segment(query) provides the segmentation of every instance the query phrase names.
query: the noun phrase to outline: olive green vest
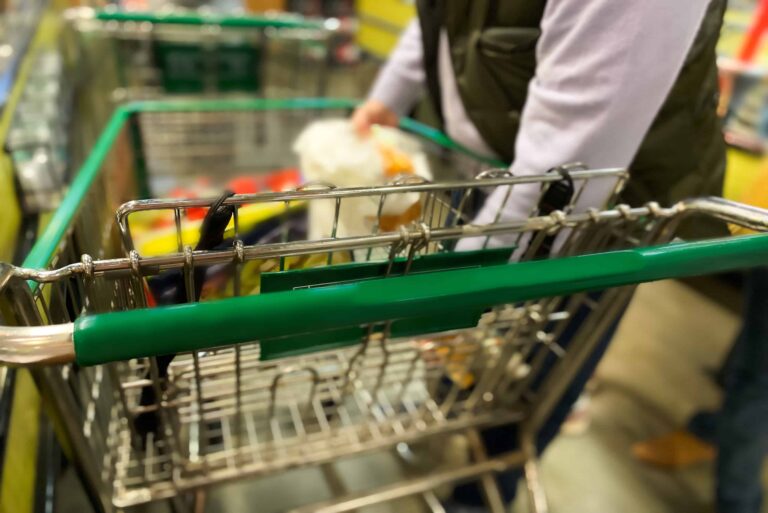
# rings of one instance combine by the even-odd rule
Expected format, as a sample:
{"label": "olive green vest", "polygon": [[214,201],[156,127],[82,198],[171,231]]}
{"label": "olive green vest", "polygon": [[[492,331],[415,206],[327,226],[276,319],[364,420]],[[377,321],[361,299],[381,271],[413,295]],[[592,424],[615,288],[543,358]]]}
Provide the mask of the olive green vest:
{"label": "olive green vest", "polygon": [[[440,94],[437,76],[437,47],[440,29],[446,30],[450,45],[450,53],[460,95],[469,117],[490,147],[510,162],[514,160],[514,144],[529,82],[534,75],[536,66],[535,50],[546,0],[418,0],[424,47],[424,58],[430,97],[439,115],[440,109]],[[716,110],[718,87],[715,50],[727,0],[712,0],[705,19],[674,86],[652,125],[630,167],[630,178],[622,199],[633,205],[653,200],[667,206],[684,198],[712,194],[720,196],[725,165],[725,147]],[[636,73],[653,73],[653,68]]]}

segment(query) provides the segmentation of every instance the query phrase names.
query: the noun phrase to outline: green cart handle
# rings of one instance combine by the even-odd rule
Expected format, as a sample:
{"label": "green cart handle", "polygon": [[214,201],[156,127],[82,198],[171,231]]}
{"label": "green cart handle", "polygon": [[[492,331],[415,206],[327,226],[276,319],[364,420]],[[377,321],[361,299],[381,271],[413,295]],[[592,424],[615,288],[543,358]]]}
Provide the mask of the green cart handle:
{"label": "green cart handle", "polygon": [[[84,316],[72,324],[40,327],[0,327],[0,361],[8,364],[25,365],[74,361],[81,365],[92,365],[135,358],[208,349],[259,340],[419,316],[426,317],[463,308],[477,308],[666,279],[710,274],[763,265],[768,261],[768,234],[744,236],[664,245],[555,259],[415,275],[227,299],[209,303],[198,303]],[[697,200],[680,207],[689,212],[705,211],[722,219],[755,229],[768,230],[768,212],[720,200]]]}

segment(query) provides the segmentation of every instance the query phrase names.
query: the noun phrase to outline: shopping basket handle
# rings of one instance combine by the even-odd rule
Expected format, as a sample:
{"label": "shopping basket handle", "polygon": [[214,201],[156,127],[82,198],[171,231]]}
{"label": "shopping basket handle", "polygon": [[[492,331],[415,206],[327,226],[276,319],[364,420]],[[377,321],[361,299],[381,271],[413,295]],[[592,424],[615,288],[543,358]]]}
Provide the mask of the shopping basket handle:
{"label": "shopping basket handle", "polygon": [[[768,260],[768,233],[687,243],[679,243],[548,260],[542,260],[487,267],[410,275],[338,285],[234,298],[217,301],[84,316],[71,325],[36,328],[0,328],[0,362],[23,364],[35,363],[30,356],[34,344],[21,345],[22,331],[37,340],[37,349],[48,347],[40,344],[43,334],[35,331],[55,328],[56,354],[42,360],[55,363],[74,358],[82,366],[141,357],[200,350],[264,339],[419,316],[425,317],[463,308],[477,308],[665,279],[709,274],[764,265]],[[727,202],[705,200],[686,204],[687,211],[714,213],[720,218],[752,228],[765,230],[768,226],[768,212]],[[74,346],[61,343],[67,336]],[[8,344],[9,337],[15,337],[15,344]]]}

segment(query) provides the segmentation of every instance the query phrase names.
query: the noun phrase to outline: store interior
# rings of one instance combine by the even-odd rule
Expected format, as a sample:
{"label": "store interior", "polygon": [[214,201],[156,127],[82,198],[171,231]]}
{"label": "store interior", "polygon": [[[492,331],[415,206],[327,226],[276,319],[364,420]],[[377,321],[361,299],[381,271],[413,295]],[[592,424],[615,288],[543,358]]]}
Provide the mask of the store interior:
{"label": "store interior", "polygon": [[[620,206],[621,190],[633,172],[577,166],[546,175],[528,223],[496,218],[479,228],[473,215],[495,188],[521,188],[504,158],[484,155],[446,136],[420,102],[397,127],[378,126],[362,137],[349,124],[418,9],[413,0],[0,0],[0,426],[0,512],[383,512],[724,513],[718,503],[723,449],[701,440],[664,446],[699,413],[723,409],[731,351],[750,305],[748,268],[759,267],[768,221],[768,36],[768,0],[729,0],[716,49],[719,93],[716,104],[727,156],[721,203]],[[541,425],[600,338],[615,329],[611,341],[547,448],[539,456],[527,436],[540,437]],[[675,232],[689,210],[715,218],[732,233],[705,241]],[[484,429],[517,424],[521,443],[504,457],[487,452]],[[606,205],[578,210],[589,180],[614,180]],[[512,502],[501,497],[497,477],[511,468],[526,470]],[[485,504],[462,510],[453,500],[457,486],[477,485]],[[572,190],[566,204],[543,210],[547,192],[564,183]],[[768,449],[768,413],[762,409],[747,421],[764,425],[760,447]],[[493,249],[492,236],[515,234],[515,245]],[[462,240],[482,241],[462,255]],[[502,272],[519,264],[526,270],[509,277]],[[768,469],[763,465],[762,490],[768,490]],[[767,499],[752,511],[768,512]]]}

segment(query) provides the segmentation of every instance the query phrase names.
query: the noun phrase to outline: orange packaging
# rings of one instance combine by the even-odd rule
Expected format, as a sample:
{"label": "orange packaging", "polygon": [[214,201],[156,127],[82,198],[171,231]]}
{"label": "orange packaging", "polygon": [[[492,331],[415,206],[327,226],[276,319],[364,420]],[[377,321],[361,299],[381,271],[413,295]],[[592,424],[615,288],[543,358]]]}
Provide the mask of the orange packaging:
{"label": "orange packaging", "polygon": [[405,174],[411,175],[415,173],[411,159],[407,154],[391,146],[380,143],[379,148],[384,164],[384,174],[389,178],[394,178],[400,175]]}
{"label": "orange packaging", "polygon": [[245,0],[244,5],[247,11],[256,13],[268,11],[284,11],[286,2],[283,0]]}
{"label": "orange packaging", "polygon": [[399,227],[407,224],[418,219],[421,213],[421,204],[417,201],[410,206],[406,211],[398,215],[381,215],[379,225],[380,230],[385,232],[394,231]]}

